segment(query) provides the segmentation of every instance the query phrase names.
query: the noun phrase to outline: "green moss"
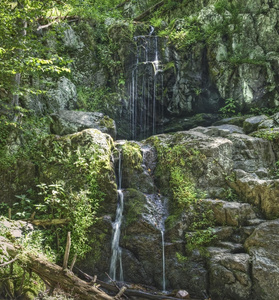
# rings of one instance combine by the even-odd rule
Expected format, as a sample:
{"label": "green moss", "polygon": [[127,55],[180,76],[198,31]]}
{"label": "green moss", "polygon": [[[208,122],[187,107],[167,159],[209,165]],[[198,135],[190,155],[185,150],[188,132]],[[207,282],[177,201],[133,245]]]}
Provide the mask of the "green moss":
{"label": "green moss", "polygon": [[108,116],[104,116],[104,118],[100,121],[100,125],[105,127],[109,129],[114,129],[114,121],[110,118]]}
{"label": "green moss", "polygon": [[261,130],[256,132],[252,134],[251,135],[255,137],[261,138],[271,141],[275,142],[277,141],[278,143],[279,139],[279,131],[273,131],[273,129],[269,129],[271,130]]}
{"label": "green moss", "polygon": [[133,171],[133,169],[140,170],[142,169],[141,164],[142,166],[142,160],[143,160],[140,148],[140,146],[134,142],[127,142],[121,147],[122,151],[122,154],[123,168]]}
{"label": "green moss", "polygon": [[144,209],[145,197],[142,193],[134,189],[128,189],[126,190],[125,199],[125,213],[124,211],[125,219],[125,226],[128,226],[133,223],[136,222],[141,215]]}

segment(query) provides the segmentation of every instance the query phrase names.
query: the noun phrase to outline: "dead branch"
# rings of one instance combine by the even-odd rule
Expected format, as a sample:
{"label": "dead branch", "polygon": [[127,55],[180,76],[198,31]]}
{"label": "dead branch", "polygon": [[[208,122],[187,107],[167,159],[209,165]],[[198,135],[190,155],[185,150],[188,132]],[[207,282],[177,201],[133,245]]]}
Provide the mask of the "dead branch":
{"label": "dead branch", "polygon": [[71,232],[68,232],[67,237],[66,247],[64,256],[63,265],[63,269],[66,269],[67,268],[69,256],[71,244]]}
{"label": "dead branch", "polygon": [[28,221],[32,224],[38,226],[42,226],[42,227],[54,225],[65,225],[69,223],[71,221],[68,219],[55,219],[39,220],[35,220],[29,219]]}
{"label": "dead branch", "polygon": [[0,264],[0,267],[4,267],[14,262],[19,258],[16,257],[10,261],[6,262],[2,264]]}
{"label": "dead branch", "polygon": [[75,264],[77,258],[77,254],[75,254],[70,267],[70,271],[72,271]]}
{"label": "dead branch", "polygon": [[[57,265],[48,261],[43,257],[37,256],[31,253],[27,252],[21,259],[27,269],[31,269],[35,273],[44,280],[53,283],[52,286],[55,286],[58,282],[60,287],[64,290],[72,293],[78,295],[80,299],[89,300],[113,300],[114,298],[108,295],[104,292],[96,287],[91,285],[75,276],[72,272]],[[1,246],[5,246],[5,250],[9,253],[10,256],[15,258],[22,250],[20,247],[17,247],[12,243],[3,237],[0,237]]]}
{"label": "dead branch", "polygon": [[[139,290],[127,288],[124,293],[124,296],[133,297],[138,297],[143,299],[160,300],[179,300],[179,298],[167,296],[165,295],[157,295],[146,292],[144,292]],[[96,282],[98,284],[104,289],[110,292],[115,293],[120,293],[121,290],[119,288],[116,284],[114,280],[113,282],[112,280],[113,284],[110,284],[97,279]],[[87,280],[92,281],[93,277],[75,267],[76,270]],[[109,278],[108,274],[106,274]]]}
{"label": "dead branch", "polygon": [[161,1],[156,4],[148,9],[144,12],[138,16],[134,18],[134,21],[139,21],[143,19],[147,16],[154,12],[155,11],[164,4],[164,0],[162,1]]}
{"label": "dead branch", "polygon": [[125,4],[131,1],[132,0],[127,0],[119,4],[114,8],[117,9],[124,6]]}

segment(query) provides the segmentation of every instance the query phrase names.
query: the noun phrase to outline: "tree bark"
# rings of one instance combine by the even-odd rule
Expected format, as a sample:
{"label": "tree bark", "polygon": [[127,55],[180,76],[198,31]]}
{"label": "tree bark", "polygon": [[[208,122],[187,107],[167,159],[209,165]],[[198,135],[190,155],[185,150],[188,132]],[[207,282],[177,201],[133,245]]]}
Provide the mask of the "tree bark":
{"label": "tree bark", "polygon": [[69,223],[71,221],[68,219],[54,219],[40,220],[36,220],[32,219],[34,220],[30,220],[26,221],[29,222],[34,225],[39,226],[46,227],[44,226],[59,225],[64,225]]}
{"label": "tree bark", "polygon": [[[104,292],[93,285],[93,286],[86,282],[80,279],[67,269],[63,270],[63,268],[55,264],[48,261],[44,257],[37,256],[31,253],[25,253],[20,260],[25,264],[27,268],[31,270],[44,280],[48,282],[51,282],[53,286],[59,283],[59,286],[64,290],[69,292],[73,295],[78,295],[80,299],[89,300],[112,300],[115,298],[108,295]],[[3,237],[0,238],[1,247],[5,246],[5,250],[9,253],[9,255],[13,258],[23,250],[19,247],[17,247]]]}
{"label": "tree bark", "polygon": [[[16,256],[22,252],[22,249],[0,235],[0,244],[2,249],[10,255],[12,259],[16,257],[20,260],[27,269],[37,274],[40,278],[54,287],[58,284],[60,288],[74,296],[75,295],[79,296],[79,299],[86,300],[112,300],[119,299],[121,295],[130,297],[134,296],[142,299],[173,300],[179,300],[178,298],[166,296],[167,295],[157,295],[137,290],[127,288],[119,291],[119,288],[110,284],[97,280],[93,280],[94,278],[79,270],[88,280],[92,280],[89,283],[77,277],[72,272],[46,260],[44,257],[32,254],[33,253],[28,252],[23,255]],[[102,286],[106,290],[116,294],[116,297],[110,296],[97,287]]]}

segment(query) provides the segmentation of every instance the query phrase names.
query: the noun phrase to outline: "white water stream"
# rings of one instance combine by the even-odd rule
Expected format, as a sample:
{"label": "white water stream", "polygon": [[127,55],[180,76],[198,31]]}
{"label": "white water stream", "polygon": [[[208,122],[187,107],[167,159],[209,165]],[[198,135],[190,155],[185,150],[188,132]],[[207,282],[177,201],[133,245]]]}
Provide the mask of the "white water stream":
{"label": "white water stream", "polygon": [[[119,245],[121,230],[121,226],[122,222],[124,205],[124,197],[123,192],[121,189],[121,182],[122,178],[121,167],[122,163],[121,162],[121,151],[119,151],[119,163],[118,168],[119,166],[118,175],[118,191],[117,189],[118,197],[118,203],[116,213],[115,221],[113,224],[113,235],[111,247],[112,249],[112,253],[110,267],[110,273],[109,271],[110,276],[114,281],[118,280],[122,282],[124,281],[122,261],[122,250],[120,246]],[[117,277],[117,270],[119,267],[119,277]]]}
{"label": "white water stream", "polygon": [[165,267],[165,247],[164,234],[164,230],[161,230],[162,242],[162,268],[163,272],[162,277],[162,287],[164,293],[166,290],[166,284]]}
{"label": "white water stream", "polygon": [[157,105],[158,100],[162,102],[163,100],[163,80],[158,80],[159,74],[163,79],[162,66],[160,59],[158,43],[158,36],[153,35],[154,29],[152,26],[149,35],[144,36],[144,35],[134,37],[137,46],[136,59],[131,74],[131,80],[128,85],[128,89],[130,100],[130,123],[131,139],[134,140],[143,139],[152,134],[156,134],[156,124],[158,121],[158,116]]}

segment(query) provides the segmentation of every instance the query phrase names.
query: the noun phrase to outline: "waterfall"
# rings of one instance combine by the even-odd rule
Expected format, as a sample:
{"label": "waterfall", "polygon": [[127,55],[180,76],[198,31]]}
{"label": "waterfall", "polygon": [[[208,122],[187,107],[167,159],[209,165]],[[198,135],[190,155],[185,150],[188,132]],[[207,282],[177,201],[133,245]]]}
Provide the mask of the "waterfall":
{"label": "waterfall", "polygon": [[[136,45],[136,51],[135,60],[132,67],[130,79],[128,83],[128,91],[130,100],[129,102],[131,139],[136,140],[144,139],[152,134],[157,134],[157,124],[162,121],[163,117],[161,113],[163,105],[163,73],[161,60],[158,43],[158,37],[154,35],[154,29],[152,26],[149,35],[142,35],[134,37]],[[157,110],[158,106],[160,106],[161,110]]]}
{"label": "waterfall", "polygon": [[109,271],[110,276],[114,281],[117,280],[117,262],[119,262],[119,275],[118,279],[123,282],[124,280],[122,262],[122,251],[119,245],[121,230],[122,219],[123,215],[124,203],[124,197],[123,192],[121,189],[122,174],[121,169],[121,151],[119,151],[118,177],[118,191],[117,189],[118,197],[118,203],[116,213],[115,221],[113,224],[113,235],[112,242],[111,246],[112,252],[110,267],[110,273]]}
{"label": "waterfall", "polygon": [[164,230],[165,229],[161,230],[162,242],[162,268],[163,272],[162,281],[162,285],[163,291],[166,291],[166,287],[165,270],[165,247],[164,234]]}

